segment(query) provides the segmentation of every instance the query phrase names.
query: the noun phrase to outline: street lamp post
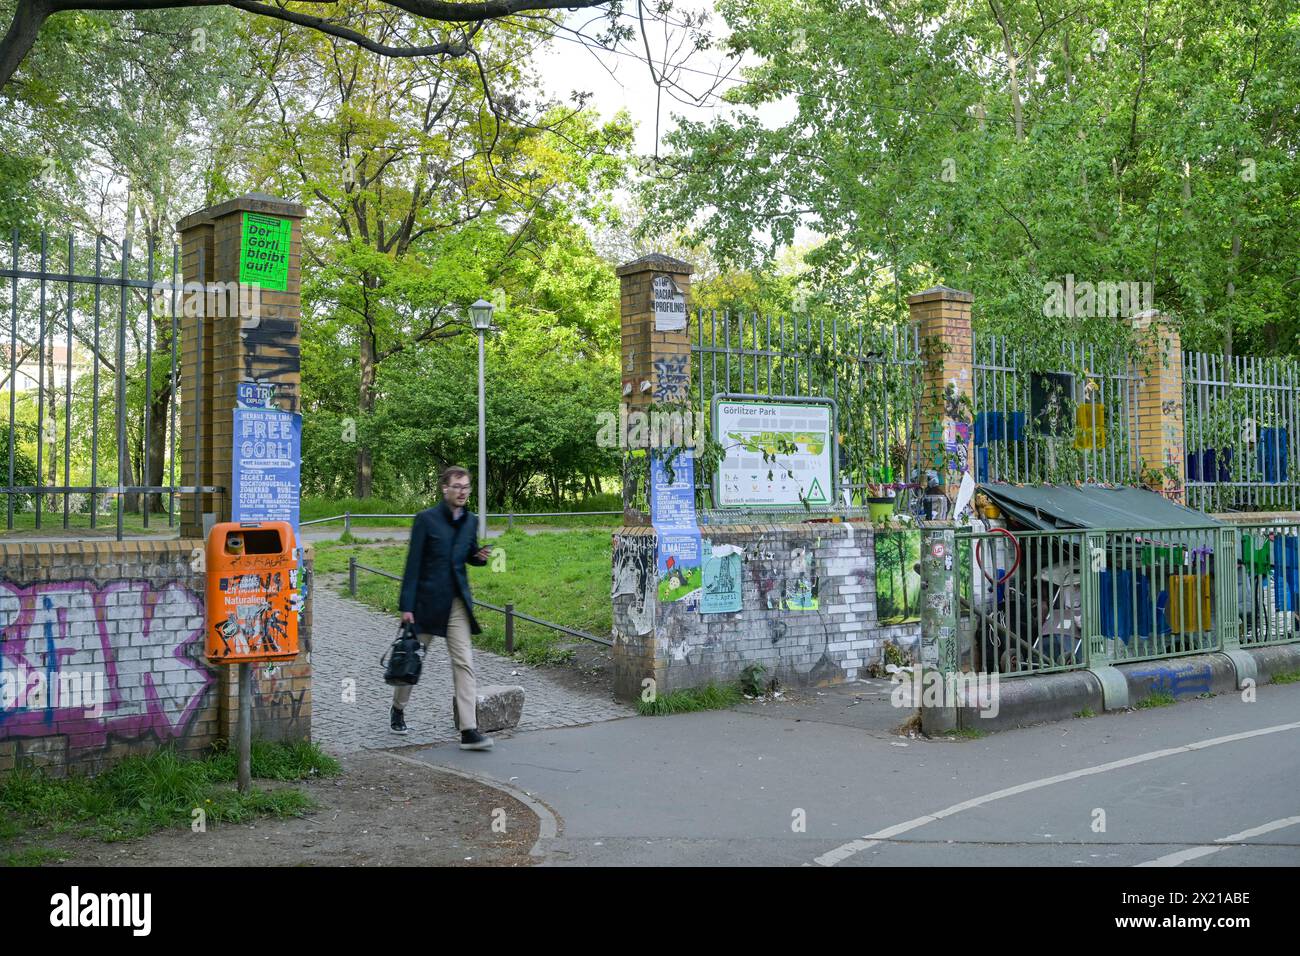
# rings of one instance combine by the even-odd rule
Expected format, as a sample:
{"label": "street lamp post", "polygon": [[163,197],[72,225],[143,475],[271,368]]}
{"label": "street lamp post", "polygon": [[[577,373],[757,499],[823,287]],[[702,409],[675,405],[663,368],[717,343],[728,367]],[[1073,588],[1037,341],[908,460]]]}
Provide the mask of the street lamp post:
{"label": "street lamp post", "polygon": [[478,475],[479,537],[481,545],[486,545],[487,539],[486,456],[485,429],[485,383],[484,366],[485,334],[490,327],[494,308],[493,304],[483,299],[479,299],[469,307],[472,323],[478,334]]}

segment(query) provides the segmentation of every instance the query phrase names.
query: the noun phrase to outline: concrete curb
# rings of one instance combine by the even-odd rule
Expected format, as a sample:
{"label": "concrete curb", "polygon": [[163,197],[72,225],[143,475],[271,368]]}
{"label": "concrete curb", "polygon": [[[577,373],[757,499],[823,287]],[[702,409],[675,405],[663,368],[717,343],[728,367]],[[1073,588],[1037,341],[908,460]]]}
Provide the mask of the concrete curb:
{"label": "concrete curb", "polygon": [[987,731],[991,732],[1039,723],[1070,719],[1086,709],[1099,714],[1104,708],[1102,685],[1096,675],[1085,670],[998,681],[998,706],[996,715],[988,716],[977,707],[961,707],[958,711],[959,726],[964,729]]}
{"label": "concrete curb", "polygon": [[558,815],[538,799],[508,784],[485,775],[435,764],[389,751],[380,751],[393,759],[426,769],[431,772],[453,775],[504,793],[526,806],[539,820],[539,835],[528,855],[540,860],[545,860],[547,853],[543,842],[557,839],[563,828]]}
{"label": "concrete curb", "polygon": [[[1073,718],[1083,710],[1098,713],[1132,708],[1156,694],[1165,693],[1178,700],[1213,694],[1237,693],[1247,681],[1270,683],[1277,674],[1300,671],[1300,643],[1295,643],[1121,664],[1099,668],[998,681],[998,709],[992,717],[977,707],[957,707],[959,728],[992,732]],[[1112,683],[1108,693],[1103,693],[1104,679]],[[921,708],[924,729],[927,708]]]}

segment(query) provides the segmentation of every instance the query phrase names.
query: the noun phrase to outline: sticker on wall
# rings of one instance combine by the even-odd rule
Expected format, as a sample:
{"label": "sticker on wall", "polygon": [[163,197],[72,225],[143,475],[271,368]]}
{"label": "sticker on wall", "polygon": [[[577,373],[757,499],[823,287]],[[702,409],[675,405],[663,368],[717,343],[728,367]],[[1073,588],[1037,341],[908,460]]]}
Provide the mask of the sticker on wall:
{"label": "sticker on wall", "polygon": [[702,569],[702,588],[699,613],[729,613],[741,611],[742,606],[741,577],[741,548],[734,545],[714,545],[706,538],[702,543],[703,554]]}

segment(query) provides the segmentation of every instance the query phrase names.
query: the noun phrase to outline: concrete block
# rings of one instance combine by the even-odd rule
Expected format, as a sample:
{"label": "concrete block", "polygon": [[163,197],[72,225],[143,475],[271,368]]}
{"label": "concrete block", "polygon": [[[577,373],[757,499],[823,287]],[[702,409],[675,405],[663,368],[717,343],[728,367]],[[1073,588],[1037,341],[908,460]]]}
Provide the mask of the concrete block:
{"label": "concrete block", "polygon": [[[487,685],[478,688],[476,713],[479,732],[487,733],[514,728],[521,718],[525,697],[525,692],[523,686],[497,685]],[[453,718],[459,729],[459,718],[453,700]]]}

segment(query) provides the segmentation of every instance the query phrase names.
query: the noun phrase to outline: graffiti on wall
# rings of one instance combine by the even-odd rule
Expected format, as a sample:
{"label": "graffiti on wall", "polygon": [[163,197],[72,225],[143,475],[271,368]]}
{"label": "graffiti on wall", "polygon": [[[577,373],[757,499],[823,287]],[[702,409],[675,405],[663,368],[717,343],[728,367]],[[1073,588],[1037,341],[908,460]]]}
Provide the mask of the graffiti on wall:
{"label": "graffiti on wall", "polygon": [[101,674],[105,699],[94,708],[53,695],[7,694],[0,696],[0,738],[39,737],[57,733],[78,737],[77,746],[103,746],[109,738],[137,739],[152,735],[162,742],[185,736],[216,677],[202,660],[204,607],[200,595],[181,584],[131,580],[100,585],[91,581],[49,583],[26,586],[0,582],[0,680],[28,685],[37,673],[46,687],[66,686],[72,674]]}
{"label": "graffiti on wall", "polygon": [[653,596],[657,583],[654,541],[649,538],[616,537],[613,552],[613,615],[616,632],[628,635],[641,635],[649,633],[653,627]]}

